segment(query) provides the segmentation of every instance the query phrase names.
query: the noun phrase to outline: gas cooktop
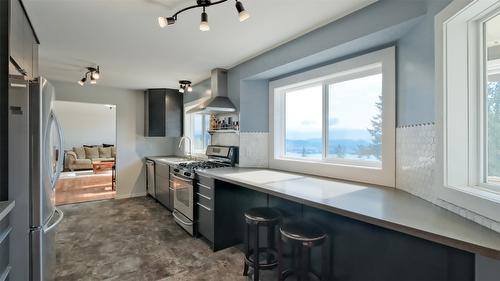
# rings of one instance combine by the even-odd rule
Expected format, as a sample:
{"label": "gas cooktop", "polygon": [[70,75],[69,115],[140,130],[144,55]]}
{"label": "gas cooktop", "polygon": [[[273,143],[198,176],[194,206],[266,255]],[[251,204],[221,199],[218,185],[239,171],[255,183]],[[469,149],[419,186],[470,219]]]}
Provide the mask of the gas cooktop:
{"label": "gas cooktop", "polygon": [[214,161],[197,161],[195,162],[191,162],[179,163],[178,166],[179,168],[191,171],[193,171],[201,169],[209,169],[214,168],[227,167],[231,164]]}

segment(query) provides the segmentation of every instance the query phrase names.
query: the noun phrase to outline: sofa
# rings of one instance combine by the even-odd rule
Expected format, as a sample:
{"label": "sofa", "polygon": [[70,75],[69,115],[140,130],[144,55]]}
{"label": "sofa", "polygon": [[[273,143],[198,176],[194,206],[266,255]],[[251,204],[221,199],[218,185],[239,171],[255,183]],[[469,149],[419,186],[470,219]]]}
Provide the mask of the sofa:
{"label": "sofa", "polygon": [[81,147],[75,147],[71,150],[66,150],[64,160],[64,169],[67,171],[83,170],[87,170],[92,169],[92,162],[96,161],[107,162],[114,162],[116,157],[116,149],[114,145],[85,145]]}

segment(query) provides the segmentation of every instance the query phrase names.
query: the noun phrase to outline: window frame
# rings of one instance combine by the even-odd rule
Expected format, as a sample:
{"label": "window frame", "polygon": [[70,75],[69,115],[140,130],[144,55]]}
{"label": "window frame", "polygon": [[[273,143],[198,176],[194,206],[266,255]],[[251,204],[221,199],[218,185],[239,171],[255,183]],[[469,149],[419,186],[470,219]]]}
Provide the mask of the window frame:
{"label": "window frame", "polygon": [[[191,109],[196,107],[200,104],[208,100],[210,97],[206,97],[190,102],[184,105],[184,118],[183,116],[184,124],[184,136],[190,137],[191,141],[191,150],[192,156],[203,158],[207,157],[206,156],[206,145],[210,145],[210,142],[203,145],[205,146],[204,151],[199,150],[195,150],[194,139],[194,125],[193,127],[194,119],[194,115],[199,113],[186,113]],[[184,144],[182,152],[186,153],[189,151]],[[209,135],[208,128],[203,132]],[[208,114],[203,114],[206,116],[203,118],[210,118]],[[203,126],[205,126],[205,122],[203,122]],[[203,138],[203,139],[205,143],[205,138]],[[210,138],[211,140],[211,135]]]}
{"label": "window frame", "polygon": [[[285,170],[348,180],[394,187],[395,183],[395,125],[396,106],[395,102],[396,80],[396,63],[395,46],[386,48],[324,66],[277,80],[271,81],[269,85],[270,122],[269,163],[270,168]],[[382,88],[382,97],[384,108],[382,113],[383,123],[383,139],[382,160],[380,165],[366,165],[373,161],[335,158],[328,158],[328,133],[329,88],[331,84],[368,76],[363,74],[369,73],[378,68],[383,75]],[[317,159],[284,157],[285,147],[286,120],[283,120],[286,115],[285,104],[285,92],[291,89],[296,90],[306,86],[317,85],[322,84],[322,137],[323,159]]]}
{"label": "window frame", "polygon": [[500,222],[500,192],[484,183],[487,164],[485,136],[485,103],[486,79],[484,53],[484,23],[492,14],[500,12],[500,4],[495,0],[468,0],[466,1],[454,1],[438,14],[435,21],[436,77],[436,112],[437,118],[436,127],[438,142],[436,154],[437,167],[436,188],[438,198]]}

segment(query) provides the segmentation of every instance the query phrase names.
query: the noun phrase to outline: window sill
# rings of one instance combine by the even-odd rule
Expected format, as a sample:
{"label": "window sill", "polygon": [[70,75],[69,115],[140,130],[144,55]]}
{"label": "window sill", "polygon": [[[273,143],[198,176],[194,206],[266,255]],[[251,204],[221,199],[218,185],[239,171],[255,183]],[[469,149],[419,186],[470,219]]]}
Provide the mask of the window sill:
{"label": "window sill", "polygon": [[443,200],[488,218],[492,220],[500,222],[500,194],[479,186],[472,187],[460,187],[444,186],[438,197]]}
{"label": "window sill", "polygon": [[386,167],[381,167],[357,166],[321,161],[316,161],[313,159],[301,160],[303,159],[275,158],[269,158],[269,167],[273,169],[326,177],[357,182],[373,184],[390,187],[395,187],[395,180],[392,172],[394,167],[386,163]]}

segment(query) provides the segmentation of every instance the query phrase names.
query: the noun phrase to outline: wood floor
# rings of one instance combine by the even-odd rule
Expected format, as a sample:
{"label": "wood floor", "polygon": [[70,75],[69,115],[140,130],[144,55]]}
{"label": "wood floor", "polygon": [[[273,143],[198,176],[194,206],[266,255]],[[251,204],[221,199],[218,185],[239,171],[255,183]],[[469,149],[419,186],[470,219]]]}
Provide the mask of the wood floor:
{"label": "wood floor", "polygon": [[101,280],[134,281],[204,281],[241,281],[248,280],[242,276],[244,254],[239,249],[234,247],[213,253],[204,241],[191,237],[176,224],[170,212],[150,197],[140,197],[138,198],[109,200],[67,205],[61,207],[65,215],[56,233],[56,244],[57,260],[56,281],[89,281]]}
{"label": "wood floor", "polygon": [[60,205],[91,201],[110,199],[115,199],[116,191],[112,190],[112,176],[111,171],[106,171],[95,175],[91,169],[90,171],[66,172],[62,173],[56,185],[56,205]]}

